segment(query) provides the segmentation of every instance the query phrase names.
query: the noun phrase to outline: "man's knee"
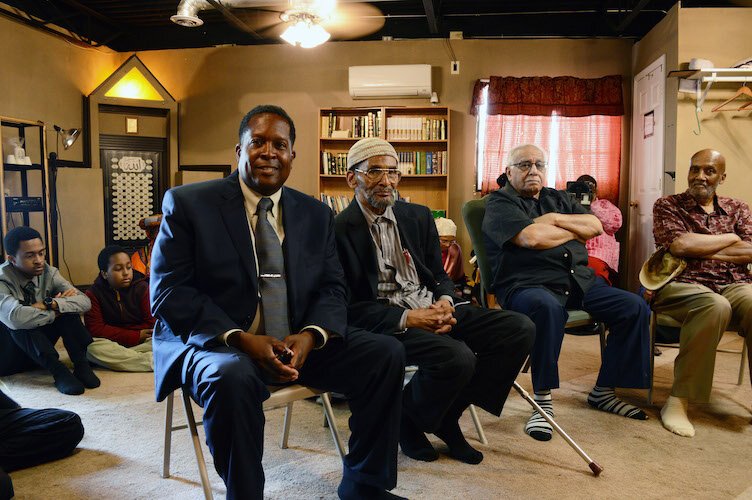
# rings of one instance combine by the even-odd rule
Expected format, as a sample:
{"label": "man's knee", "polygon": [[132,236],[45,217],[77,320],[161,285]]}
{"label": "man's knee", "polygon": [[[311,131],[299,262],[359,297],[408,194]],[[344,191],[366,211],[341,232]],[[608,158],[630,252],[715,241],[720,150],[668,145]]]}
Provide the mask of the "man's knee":
{"label": "man's knee", "polygon": [[732,307],[729,301],[721,295],[716,293],[708,294],[703,297],[702,308],[710,310],[713,316],[717,319],[720,324],[728,324],[732,314]]}
{"label": "man's knee", "polygon": [[212,363],[202,373],[198,383],[198,392],[202,400],[206,400],[206,396],[211,396],[214,401],[221,401],[221,405],[243,405],[244,401],[260,404],[269,397],[269,391],[258,375],[250,360],[245,355],[225,355],[221,361]]}

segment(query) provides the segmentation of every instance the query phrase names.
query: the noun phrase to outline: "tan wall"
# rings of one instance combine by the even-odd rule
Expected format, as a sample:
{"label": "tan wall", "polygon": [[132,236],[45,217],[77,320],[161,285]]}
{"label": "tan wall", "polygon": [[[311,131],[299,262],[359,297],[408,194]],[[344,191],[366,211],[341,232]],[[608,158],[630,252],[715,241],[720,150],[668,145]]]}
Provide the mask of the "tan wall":
{"label": "tan wall", "polygon": [[[65,128],[81,128],[83,124],[82,98],[98,86],[122,61],[123,55],[115,53],[108,49],[83,48],[56,37],[0,17],[0,46],[3,56],[0,82],[0,115],[47,123],[48,132],[47,137],[49,151],[55,151],[56,138],[52,128],[53,123]],[[58,149],[60,159],[79,161],[83,159],[83,141],[79,139],[69,150]]]}
{"label": "tan wall", "polygon": [[[433,84],[442,105],[451,107],[450,215],[460,225],[459,240],[469,256],[470,242],[461,220],[460,209],[462,204],[474,196],[475,160],[475,118],[468,113],[474,81],[491,75],[512,76],[550,76],[569,75],[588,78],[614,74],[625,75],[626,102],[630,102],[631,63],[631,42],[621,40],[451,41],[455,56],[461,62],[461,74],[449,75],[450,54],[442,40],[328,43],[315,49],[305,51],[284,45],[237,47],[146,52],[138,54],[144,63],[181,104],[180,143],[180,164],[235,164],[234,146],[237,141],[237,128],[244,113],[257,104],[272,103],[282,105],[295,120],[298,138],[295,147],[297,154],[289,185],[311,194],[316,194],[318,165],[317,146],[318,109],[324,107],[381,105],[427,105],[426,100],[351,100],[348,91],[348,66],[355,65],[428,63],[433,67]],[[623,161],[626,176],[629,146],[629,117],[624,124]]]}
{"label": "tan wall", "polygon": [[[752,115],[752,111],[738,112],[711,112],[712,108],[733,95],[740,83],[716,83],[712,88],[700,114],[700,134],[696,136],[695,94],[680,94],[678,105],[677,134],[677,193],[686,190],[689,161],[693,153],[704,148],[712,148],[721,151],[727,159],[727,181],[718,191],[724,195],[742,199],[752,204]],[[749,31],[752,24],[752,9],[681,9],[679,17],[679,63],[686,63],[692,58],[710,59],[716,67],[728,67],[740,60],[752,56],[752,36]],[[746,101],[740,99],[737,108]]]}
{"label": "tan wall", "polygon": [[58,222],[58,238],[60,251],[65,244],[64,260],[60,257],[58,265],[60,272],[76,285],[91,284],[98,274],[97,257],[104,244],[104,199],[102,195],[93,195],[93,193],[103,193],[103,179],[100,169],[78,168],[63,168],[58,171],[57,184],[58,200],[61,216]]}
{"label": "tan wall", "polygon": [[[510,76],[550,76],[569,75],[586,78],[615,74],[624,74],[626,103],[631,101],[631,40],[552,40],[452,41],[453,52],[462,65],[460,75],[449,75],[450,54],[443,40],[381,42],[332,42],[311,50],[302,50],[285,45],[234,47],[145,52],[137,54],[155,76],[180,103],[180,164],[235,164],[234,151],[239,120],[252,106],[262,103],[274,103],[285,107],[295,120],[298,131],[297,156],[288,185],[314,195],[317,188],[317,114],[320,107],[386,105],[425,105],[427,100],[352,100],[348,93],[348,69],[349,65],[428,63],[433,67],[434,86],[442,105],[452,108],[450,187],[450,215],[461,227],[460,206],[474,196],[475,160],[475,119],[468,112],[474,81],[491,75]],[[4,114],[59,123],[66,128],[81,125],[81,95],[89,94],[130,55],[78,48],[53,37],[0,18],[0,45],[11,58],[7,68],[23,68],[18,72],[0,72],[0,84],[11,91],[0,95],[0,110]],[[625,118],[623,148],[623,174],[626,179],[629,154],[629,119]],[[63,159],[82,160],[80,140],[71,150],[60,153]],[[469,255],[470,241],[462,228],[458,238]],[[66,250],[69,255],[77,250],[69,240]],[[64,218],[68,207],[61,205]]]}

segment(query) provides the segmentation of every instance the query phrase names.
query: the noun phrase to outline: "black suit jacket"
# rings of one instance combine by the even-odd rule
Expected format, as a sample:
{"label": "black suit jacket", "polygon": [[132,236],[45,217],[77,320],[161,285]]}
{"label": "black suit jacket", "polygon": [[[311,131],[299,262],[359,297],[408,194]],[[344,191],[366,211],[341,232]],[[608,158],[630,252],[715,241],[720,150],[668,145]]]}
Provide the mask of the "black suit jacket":
{"label": "black suit jacket", "polygon": [[[393,333],[398,331],[404,308],[377,300],[378,266],[376,251],[367,222],[356,200],[355,200],[335,218],[335,228],[338,253],[345,273],[348,290],[348,319],[350,324],[378,333]],[[398,201],[393,208],[402,245],[411,253],[421,283],[434,293],[436,299],[443,295],[454,296],[454,284],[444,270],[438,236],[434,220],[429,209],[424,206]]]}
{"label": "black suit jacket", "polygon": [[[237,172],[224,179],[178,187],[167,191],[163,201],[163,218],[152,254],[150,286],[152,311],[157,320],[153,341],[157,400],[161,400],[180,385],[183,359],[190,349],[208,349],[219,345],[218,336],[233,328],[248,330],[254,319],[258,302],[258,285],[249,225]],[[292,332],[313,324],[342,336],[346,335],[346,309],[344,276],[337,257],[332,214],[328,207],[309,196],[284,186],[280,200],[285,236],[283,247],[288,295],[289,318]]]}

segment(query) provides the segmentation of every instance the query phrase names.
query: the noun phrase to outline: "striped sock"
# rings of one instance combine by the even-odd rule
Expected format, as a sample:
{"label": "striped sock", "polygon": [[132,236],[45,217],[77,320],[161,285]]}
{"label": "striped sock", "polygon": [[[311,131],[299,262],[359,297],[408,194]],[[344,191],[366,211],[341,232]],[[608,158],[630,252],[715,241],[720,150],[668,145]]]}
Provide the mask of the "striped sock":
{"label": "striped sock", "polygon": [[[538,441],[547,441],[552,438],[553,430],[552,426],[535,410],[525,426],[525,432]],[[554,415],[551,392],[549,391],[534,392],[534,399],[538,404],[552,419]]]}
{"label": "striped sock", "polygon": [[624,402],[616,396],[613,388],[608,388],[600,387],[596,385],[588,396],[588,401],[589,405],[600,410],[639,420],[647,420],[648,416],[640,409],[630,404]]}

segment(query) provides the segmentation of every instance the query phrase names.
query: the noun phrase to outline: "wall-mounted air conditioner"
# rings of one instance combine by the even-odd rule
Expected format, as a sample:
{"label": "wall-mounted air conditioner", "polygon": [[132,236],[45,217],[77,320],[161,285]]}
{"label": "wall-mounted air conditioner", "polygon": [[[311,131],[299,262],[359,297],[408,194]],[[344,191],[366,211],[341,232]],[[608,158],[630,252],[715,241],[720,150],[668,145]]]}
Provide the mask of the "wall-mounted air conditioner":
{"label": "wall-mounted air conditioner", "polygon": [[350,66],[349,71],[349,92],[353,99],[374,98],[430,98],[432,90],[431,83],[431,66],[426,64],[414,64],[412,65],[388,65],[366,66]]}

